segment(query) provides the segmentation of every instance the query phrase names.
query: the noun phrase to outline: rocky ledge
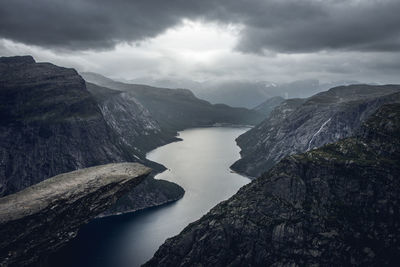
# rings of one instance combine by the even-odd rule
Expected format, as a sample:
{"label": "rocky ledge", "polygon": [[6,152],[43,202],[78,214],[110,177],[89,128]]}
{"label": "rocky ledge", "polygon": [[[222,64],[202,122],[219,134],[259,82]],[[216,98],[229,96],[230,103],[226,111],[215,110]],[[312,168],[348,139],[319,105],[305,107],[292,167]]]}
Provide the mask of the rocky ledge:
{"label": "rocky ledge", "polygon": [[177,236],[167,240],[145,266],[392,266],[397,266],[400,260],[400,104],[384,106],[364,123],[357,135],[303,154],[290,156],[284,159],[267,173],[240,189],[236,195],[218,205],[199,220],[189,225]]}
{"label": "rocky ledge", "polygon": [[107,209],[119,198],[141,182],[152,170],[138,163],[119,163],[98,166],[61,174],[46,180],[17,193],[0,198],[0,266],[22,266],[31,264],[47,254],[57,249],[76,235],[80,226]]}
{"label": "rocky ledge", "polygon": [[116,215],[133,212],[159,206],[165,205],[176,201],[180,199],[184,196],[185,191],[182,187],[174,183],[164,180],[156,179],[149,175],[142,183],[137,186],[127,194],[118,199],[116,203],[109,209],[103,213],[98,216],[103,217],[107,216]]}

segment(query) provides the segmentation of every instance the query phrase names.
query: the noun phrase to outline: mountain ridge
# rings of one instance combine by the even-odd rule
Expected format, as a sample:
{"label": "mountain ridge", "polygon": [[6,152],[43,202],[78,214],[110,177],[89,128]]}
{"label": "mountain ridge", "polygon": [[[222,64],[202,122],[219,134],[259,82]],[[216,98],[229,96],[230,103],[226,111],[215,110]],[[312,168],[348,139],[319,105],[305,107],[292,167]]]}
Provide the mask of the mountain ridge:
{"label": "mountain ridge", "polygon": [[296,99],[284,101],[271,112],[270,116],[261,123],[237,138],[237,143],[241,149],[241,158],[230,167],[234,170],[252,177],[257,177],[270,168],[286,155],[303,152],[340,139],[352,135],[362,123],[377,109],[385,103],[400,102],[400,85],[394,85],[374,86],[370,85],[352,85],[336,87],[306,99]]}
{"label": "mountain ridge", "polygon": [[82,73],[83,77],[89,82],[116,90],[126,91],[134,96],[150,112],[153,117],[161,126],[165,131],[169,131],[176,134],[177,131],[192,127],[209,126],[218,123],[227,123],[247,125],[251,124],[253,125],[259,122],[263,119],[263,114],[243,108],[233,108],[226,105],[216,104],[211,104],[205,100],[199,99],[188,89],[174,89],[160,88],[144,85],[130,84],[114,81],[98,74],[88,73]]}

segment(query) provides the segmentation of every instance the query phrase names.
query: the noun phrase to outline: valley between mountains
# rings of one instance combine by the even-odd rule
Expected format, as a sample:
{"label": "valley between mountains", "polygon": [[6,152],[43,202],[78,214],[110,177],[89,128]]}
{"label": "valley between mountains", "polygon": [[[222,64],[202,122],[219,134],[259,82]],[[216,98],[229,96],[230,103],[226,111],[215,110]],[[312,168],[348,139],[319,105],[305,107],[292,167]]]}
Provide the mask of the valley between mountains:
{"label": "valley between mountains", "polygon": [[242,157],[231,165],[232,171],[252,179],[233,196],[217,205],[174,237],[167,239],[145,266],[325,266],[339,265],[393,266],[400,261],[400,204],[399,199],[400,149],[400,85],[378,85],[356,84],[334,87],[305,98],[284,98],[277,94],[252,108],[232,107],[225,104],[213,104],[199,98],[189,89],[173,89],[121,82],[93,73],[79,73],[73,69],[36,61],[32,56],[0,57],[0,225],[2,240],[0,244],[0,266],[48,266],[47,258],[76,236],[81,226],[96,218],[130,213],[175,202],[185,196],[185,190],[177,183],[153,178],[166,170],[165,166],[146,158],[147,153],[155,148],[181,140],[177,132],[197,127],[228,126],[248,126],[252,127],[236,139]]}

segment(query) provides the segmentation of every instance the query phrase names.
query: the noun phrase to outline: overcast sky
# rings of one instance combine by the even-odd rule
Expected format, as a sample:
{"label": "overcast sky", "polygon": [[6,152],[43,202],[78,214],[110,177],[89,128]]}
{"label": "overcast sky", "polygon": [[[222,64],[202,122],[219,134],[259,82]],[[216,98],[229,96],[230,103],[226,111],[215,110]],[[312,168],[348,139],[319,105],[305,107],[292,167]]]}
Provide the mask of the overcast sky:
{"label": "overcast sky", "polygon": [[131,79],[143,77],[175,79],[204,80],[232,79],[259,80],[282,82],[312,78],[324,81],[347,80],[357,80],[363,82],[400,83],[400,0],[112,0],[0,0],[0,55],[16,55],[31,54],[39,61],[49,61],[63,66],[74,67],[81,71],[94,71],[114,78]]}

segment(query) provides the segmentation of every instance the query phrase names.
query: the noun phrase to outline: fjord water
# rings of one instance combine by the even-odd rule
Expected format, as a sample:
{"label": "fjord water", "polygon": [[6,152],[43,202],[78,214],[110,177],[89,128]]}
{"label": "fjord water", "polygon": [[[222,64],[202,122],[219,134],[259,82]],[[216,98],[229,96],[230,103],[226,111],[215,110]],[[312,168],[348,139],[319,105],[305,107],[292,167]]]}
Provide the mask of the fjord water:
{"label": "fjord water", "polygon": [[190,223],[198,219],[218,203],[230,197],[242,186],[251,181],[246,178],[230,171],[229,166],[240,157],[238,148],[235,142],[236,137],[248,130],[248,128],[222,127],[188,129],[179,133],[183,141],[172,143],[156,149],[147,154],[147,159],[161,163],[169,169],[155,177],[159,179],[163,179],[177,183],[185,189],[185,196],[175,203],[134,213],[94,220],[81,229],[76,239],[71,242],[56,255],[54,259],[58,266],[128,267],[139,266],[151,258],[160,245],[168,238],[177,234]]}

